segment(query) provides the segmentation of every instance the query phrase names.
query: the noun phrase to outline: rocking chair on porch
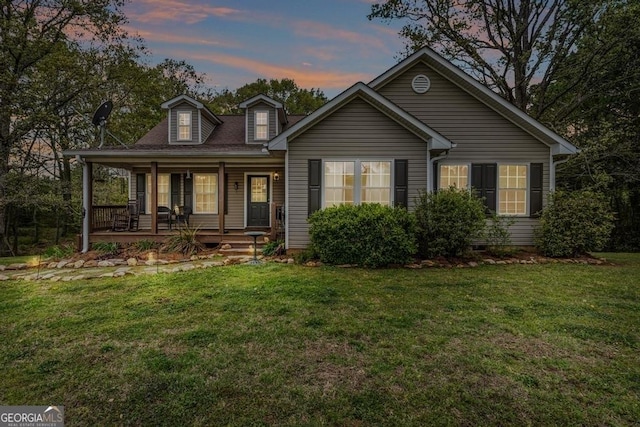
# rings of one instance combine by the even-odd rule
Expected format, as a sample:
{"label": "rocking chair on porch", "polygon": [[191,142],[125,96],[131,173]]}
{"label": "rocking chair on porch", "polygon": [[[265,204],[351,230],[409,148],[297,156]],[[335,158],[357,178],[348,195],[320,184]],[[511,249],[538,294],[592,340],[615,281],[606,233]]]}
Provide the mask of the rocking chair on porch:
{"label": "rocking chair on porch", "polygon": [[114,231],[138,231],[140,211],[141,210],[139,201],[135,200],[129,200],[126,209],[114,214],[112,229]]}

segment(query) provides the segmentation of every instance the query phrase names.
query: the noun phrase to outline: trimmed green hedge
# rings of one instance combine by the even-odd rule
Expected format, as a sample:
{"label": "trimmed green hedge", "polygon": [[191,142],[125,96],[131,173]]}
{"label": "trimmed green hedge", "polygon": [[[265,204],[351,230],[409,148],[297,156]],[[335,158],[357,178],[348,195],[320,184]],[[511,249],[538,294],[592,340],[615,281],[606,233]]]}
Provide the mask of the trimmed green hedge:
{"label": "trimmed green hedge", "polygon": [[415,218],[403,208],[395,208],[374,204],[363,204],[361,205],[344,205],[328,208],[315,212],[308,220],[310,227],[309,232],[313,249],[322,262],[338,265],[345,264],[353,264],[369,267],[379,267],[410,262],[417,249],[415,235]]}
{"label": "trimmed green hedge", "polygon": [[421,193],[416,201],[415,216],[417,220],[419,253],[423,258],[431,258],[439,256],[452,257],[462,256],[474,240],[482,236],[485,226],[486,215],[484,206],[481,199],[474,195],[472,191],[452,187],[447,189],[443,189],[433,193]]}
{"label": "trimmed green hedge", "polygon": [[606,197],[601,193],[588,190],[568,192],[559,191],[551,195],[549,203],[542,212],[539,227],[536,231],[536,246],[547,256],[557,257],[576,256],[591,251],[601,250],[606,246],[614,226],[614,217]]}

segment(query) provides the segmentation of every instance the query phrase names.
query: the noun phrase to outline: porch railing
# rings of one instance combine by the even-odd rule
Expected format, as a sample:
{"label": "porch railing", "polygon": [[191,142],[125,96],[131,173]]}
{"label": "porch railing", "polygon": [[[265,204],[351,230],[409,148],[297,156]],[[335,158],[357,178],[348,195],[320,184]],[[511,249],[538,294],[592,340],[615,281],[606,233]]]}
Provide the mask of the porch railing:
{"label": "porch railing", "polygon": [[120,213],[127,210],[127,205],[93,205],[92,208],[92,219],[91,217],[92,230],[97,231],[104,230],[108,230],[112,228],[113,222],[113,218],[115,213]]}

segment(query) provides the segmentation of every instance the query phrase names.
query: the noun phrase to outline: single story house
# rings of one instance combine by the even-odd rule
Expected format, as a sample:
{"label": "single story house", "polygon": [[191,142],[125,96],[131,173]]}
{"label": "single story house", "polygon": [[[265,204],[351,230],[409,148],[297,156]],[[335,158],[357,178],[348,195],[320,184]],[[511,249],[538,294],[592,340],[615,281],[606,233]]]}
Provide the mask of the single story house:
{"label": "single story house", "polygon": [[[250,230],[261,230],[284,239],[287,248],[298,249],[309,245],[307,217],[316,210],[341,203],[377,203],[406,206],[410,211],[419,192],[449,187],[474,188],[485,198],[488,209],[515,218],[511,231],[514,245],[531,245],[539,211],[544,207],[549,192],[554,190],[556,165],[577,152],[577,148],[428,48],[422,48],[367,84],[358,82],[308,116],[289,116],[281,103],[262,94],[242,102],[243,115],[215,115],[200,102],[183,94],[163,104],[168,116],[131,147],[91,148],[65,151],[66,156],[75,156],[84,167],[84,200],[83,249],[87,251],[92,241],[158,238],[170,232],[159,219],[157,207],[187,206],[190,211],[189,224],[198,227],[200,239],[205,242],[219,243]],[[110,232],[109,211],[92,205],[92,164],[96,163],[125,169],[130,172],[129,196],[141,206],[136,232]]]}

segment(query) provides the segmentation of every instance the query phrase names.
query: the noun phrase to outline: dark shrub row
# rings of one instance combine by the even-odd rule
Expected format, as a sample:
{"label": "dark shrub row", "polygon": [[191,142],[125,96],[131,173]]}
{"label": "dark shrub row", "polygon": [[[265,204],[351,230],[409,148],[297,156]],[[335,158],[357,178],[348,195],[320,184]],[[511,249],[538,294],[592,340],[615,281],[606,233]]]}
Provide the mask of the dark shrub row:
{"label": "dark shrub row", "polygon": [[[476,240],[483,239],[498,253],[504,253],[511,246],[509,228],[513,221],[508,218],[495,216],[488,222],[483,202],[470,191],[452,188],[432,193],[422,193],[416,200],[414,212],[410,213],[403,208],[392,208],[377,204],[345,205],[323,209],[314,213],[309,219],[312,252],[323,262],[331,264],[354,264],[369,267],[379,267],[410,262],[415,255],[425,258],[462,256]],[[542,215],[540,226],[536,233],[536,244],[546,256],[574,256],[588,251],[599,250],[605,245],[613,226],[613,216],[604,197],[596,193],[595,192],[556,193],[552,196]]]}

